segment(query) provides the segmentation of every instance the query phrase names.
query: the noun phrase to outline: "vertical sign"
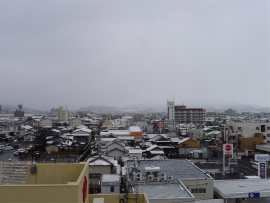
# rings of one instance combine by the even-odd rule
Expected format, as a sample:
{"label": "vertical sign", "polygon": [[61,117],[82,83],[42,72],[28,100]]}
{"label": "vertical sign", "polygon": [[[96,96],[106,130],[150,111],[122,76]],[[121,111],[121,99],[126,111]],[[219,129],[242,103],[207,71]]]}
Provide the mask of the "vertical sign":
{"label": "vertical sign", "polygon": [[266,179],[266,162],[259,162],[258,172],[258,176],[262,178],[262,179]]}
{"label": "vertical sign", "polygon": [[258,161],[258,176],[262,178],[262,179],[266,179],[267,177],[266,162],[267,161],[269,161],[269,154],[255,154],[254,157],[254,161]]}
{"label": "vertical sign", "polygon": [[233,157],[233,144],[223,144],[223,174],[225,174],[225,157],[228,156],[231,158]]}

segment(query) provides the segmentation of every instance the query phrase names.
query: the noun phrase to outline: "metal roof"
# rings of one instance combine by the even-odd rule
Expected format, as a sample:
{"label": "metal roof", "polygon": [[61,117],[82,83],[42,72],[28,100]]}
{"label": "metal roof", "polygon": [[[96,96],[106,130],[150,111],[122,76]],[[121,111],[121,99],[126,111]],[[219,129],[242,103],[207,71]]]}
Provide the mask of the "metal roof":
{"label": "metal roof", "polygon": [[254,180],[246,179],[242,179],[240,180],[215,180],[214,183],[214,191],[218,193],[221,197],[226,198],[248,198],[250,193],[260,193],[260,197],[270,197],[270,180],[268,179],[258,179]]}
{"label": "metal roof", "polygon": [[[203,179],[207,178],[207,179],[211,178],[211,177],[194,165],[186,160],[140,160],[138,163],[138,169],[143,173],[145,173],[145,167],[153,166],[156,167],[160,167],[162,173],[166,173],[168,175],[173,175],[173,179],[175,180],[182,179],[198,179],[203,178]],[[133,160],[127,160],[127,165],[131,167],[135,164]]]}
{"label": "metal roof", "polygon": [[146,194],[148,199],[156,199],[179,198],[194,198],[187,190],[187,189],[179,184],[167,184],[151,185],[145,184],[147,185],[139,185],[138,188],[138,192],[140,193],[144,193]]}

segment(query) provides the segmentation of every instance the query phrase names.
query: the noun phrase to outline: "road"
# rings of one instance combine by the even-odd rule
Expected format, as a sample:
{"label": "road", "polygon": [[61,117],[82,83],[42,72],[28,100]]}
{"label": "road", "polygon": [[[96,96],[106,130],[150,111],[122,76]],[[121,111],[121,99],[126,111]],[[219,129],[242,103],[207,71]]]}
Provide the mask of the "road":
{"label": "road", "polygon": [[[34,153],[33,156],[33,162],[40,163],[71,163],[76,162],[76,160],[77,156],[49,156],[37,158],[34,157]],[[33,153],[29,152],[24,156],[14,156],[13,153],[18,150],[16,149],[15,149],[8,151],[4,151],[4,152],[0,154],[0,160],[3,162],[7,162],[9,161],[14,162],[23,161],[32,162],[32,154]]]}
{"label": "road", "polygon": [[[252,167],[252,163],[250,163],[250,158],[248,157],[242,156],[242,159],[239,159],[238,162],[238,171],[239,173],[243,173],[244,176],[258,176],[258,170]],[[219,152],[218,157],[213,157],[213,160],[215,160],[222,164],[223,164],[223,157],[222,152]],[[267,172],[267,178],[269,178],[270,176],[270,170],[268,167]],[[210,159],[211,159],[210,155],[209,158]]]}

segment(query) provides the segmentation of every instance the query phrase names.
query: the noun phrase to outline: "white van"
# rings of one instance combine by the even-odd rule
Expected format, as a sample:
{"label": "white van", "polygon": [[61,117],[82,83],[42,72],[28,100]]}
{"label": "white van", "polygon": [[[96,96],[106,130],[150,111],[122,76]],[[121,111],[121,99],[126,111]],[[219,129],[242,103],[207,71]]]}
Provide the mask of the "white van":
{"label": "white van", "polygon": [[257,162],[253,162],[252,167],[256,169],[258,169],[259,165],[259,163]]}

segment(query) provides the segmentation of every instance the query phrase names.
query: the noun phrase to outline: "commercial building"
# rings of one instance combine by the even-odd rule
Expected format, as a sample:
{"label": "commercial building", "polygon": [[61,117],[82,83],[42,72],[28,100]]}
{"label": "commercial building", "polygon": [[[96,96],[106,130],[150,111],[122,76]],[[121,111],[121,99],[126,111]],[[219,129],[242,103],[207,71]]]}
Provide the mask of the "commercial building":
{"label": "commercial building", "polygon": [[59,122],[65,122],[69,120],[69,111],[65,109],[64,110],[62,106],[59,106],[58,119]]}
{"label": "commercial building", "polygon": [[134,136],[135,139],[142,139],[142,132],[139,126],[130,126],[129,128],[130,136]]}
{"label": "commercial building", "polygon": [[202,108],[186,108],[187,106],[182,105],[178,105],[176,106],[174,101],[167,101],[168,115],[168,119],[178,123],[186,123],[186,124],[190,123],[197,124],[201,124],[205,123],[206,119],[206,110]]}
{"label": "commercial building", "polygon": [[[142,160],[136,161],[132,160],[128,160],[125,162],[125,166],[139,172],[133,173],[129,172],[133,170],[127,170],[126,180],[128,181],[137,180],[140,187],[144,188],[146,193],[151,203],[151,198],[156,199],[162,194],[169,199],[171,198],[176,200],[170,202],[182,202],[178,198],[180,197],[182,192],[184,192],[183,197],[186,201],[188,200],[184,198],[189,198],[191,203],[194,199],[197,200],[205,199],[203,200],[213,199],[213,178],[200,169],[192,163],[186,160]],[[173,187],[183,188],[180,194],[171,194],[174,195],[170,197],[169,193],[171,193],[169,189],[168,190],[165,188],[171,188],[173,192],[177,192],[177,189]],[[151,187],[149,186],[145,188],[141,185],[153,185],[160,186],[160,189],[166,189],[164,190],[151,190]],[[164,199],[163,198],[163,202],[168,202]],[[156,198],[152,195],[156,194]],[[137,165],[136,169],[133,168]],[[186,187],[187,191],[184,191]],[[152,202],[158,202],[157,200]],[[184,187],[181,186],[183,183]],[[172,185],[176,184],[177,186]]]}
{"label": "commercial building", "polygon": [[215,180],[214,182],[214,186],[215,196],[225,200],[224,202],[231,203],[239,202],[242,203],[244,198],[244,202],[250,202],[263,203],[270,202],[270,180],[268,179],[258,179],[254,180],[250,179],[243,179],[239,180]]}

